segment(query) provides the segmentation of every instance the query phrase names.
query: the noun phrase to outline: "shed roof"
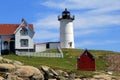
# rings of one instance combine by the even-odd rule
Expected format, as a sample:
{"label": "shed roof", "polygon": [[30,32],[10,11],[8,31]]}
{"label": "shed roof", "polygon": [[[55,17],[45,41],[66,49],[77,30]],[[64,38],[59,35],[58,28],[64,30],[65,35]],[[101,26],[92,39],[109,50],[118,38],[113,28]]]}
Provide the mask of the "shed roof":
{"label": "shed roof", "polygon": [[94,55],[92,54],[86,49],[87,50],[83,50],[85,51],[78,57],[79,60],[81,56],[86,53],[88,55],[92,58],[95,59]]}

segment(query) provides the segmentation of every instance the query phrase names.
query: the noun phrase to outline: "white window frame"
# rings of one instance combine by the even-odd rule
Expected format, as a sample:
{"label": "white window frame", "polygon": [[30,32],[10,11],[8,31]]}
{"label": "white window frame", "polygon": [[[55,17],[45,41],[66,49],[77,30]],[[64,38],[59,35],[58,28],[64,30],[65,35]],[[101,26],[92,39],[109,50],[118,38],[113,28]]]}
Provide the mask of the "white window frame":
{"label": "white window frame", "polygon": [[28,39],[21,39],[20,42],[21,47],[28,47],[29,46],[28,43],[29,43]]}

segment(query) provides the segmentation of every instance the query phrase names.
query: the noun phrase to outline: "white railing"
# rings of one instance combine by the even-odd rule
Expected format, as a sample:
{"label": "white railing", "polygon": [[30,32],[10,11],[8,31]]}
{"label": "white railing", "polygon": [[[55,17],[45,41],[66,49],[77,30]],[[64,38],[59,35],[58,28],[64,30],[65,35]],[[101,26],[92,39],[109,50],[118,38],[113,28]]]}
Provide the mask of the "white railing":
{"label": "white railing", "polygon": [[60,58],[64,57],[60,54],[62,53],[46,53],[34,52],[17,52],[16,54],[20,56],[30,56],[43,57],[60,57],[58,58],[62,57]]}
{"label": "white railing", "polygon": [[63,56],[64,58],[63,53],[60,47],[58,47],[58,49],[59,53],[47,53],[35,52],[18,52],[17,50],[16,54],[20,56],[29,56],[30,58],[30,56],[43,57],[56,57],[63,58]]}
{"label": "white railing", "polygon": [[58,51],[60,52],[62,59],[64,57],[63,54],[61,47],[58,47]]}

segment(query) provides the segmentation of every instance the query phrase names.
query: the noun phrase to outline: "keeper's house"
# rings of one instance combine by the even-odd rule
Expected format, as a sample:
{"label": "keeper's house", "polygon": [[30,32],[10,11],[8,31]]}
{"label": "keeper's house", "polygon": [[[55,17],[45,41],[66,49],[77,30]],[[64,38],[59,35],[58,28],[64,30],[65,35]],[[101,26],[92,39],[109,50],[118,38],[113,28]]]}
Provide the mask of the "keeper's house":
{"label": "keeper's house", "polygon": [[0,24],[0,54],[2,54],[15,53],[17,51],[21,52],[19,51],[25,52],[29,50],[30,51],[34,51],[34,42],[33,44],[34,29],[33,24],[27,24],[24,19],[23,19],[21,24]]}

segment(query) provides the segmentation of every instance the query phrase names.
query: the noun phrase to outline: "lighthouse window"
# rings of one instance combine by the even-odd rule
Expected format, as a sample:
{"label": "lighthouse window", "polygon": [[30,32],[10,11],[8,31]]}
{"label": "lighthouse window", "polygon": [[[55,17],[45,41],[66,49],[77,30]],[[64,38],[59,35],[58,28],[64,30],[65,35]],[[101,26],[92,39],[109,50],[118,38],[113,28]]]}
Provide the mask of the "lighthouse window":
{"label": "lighthouse window", "polygon": [[67,13],[68,17],[70,14],[71,13]]}
{"label": "lighthouse window", "polygon": [[72,42],[69,42],[69,46],[72,47]]}
{"label": "lighthouse window", "polygon": [[64,16],[67,14],[63,13],[63,17]]}

